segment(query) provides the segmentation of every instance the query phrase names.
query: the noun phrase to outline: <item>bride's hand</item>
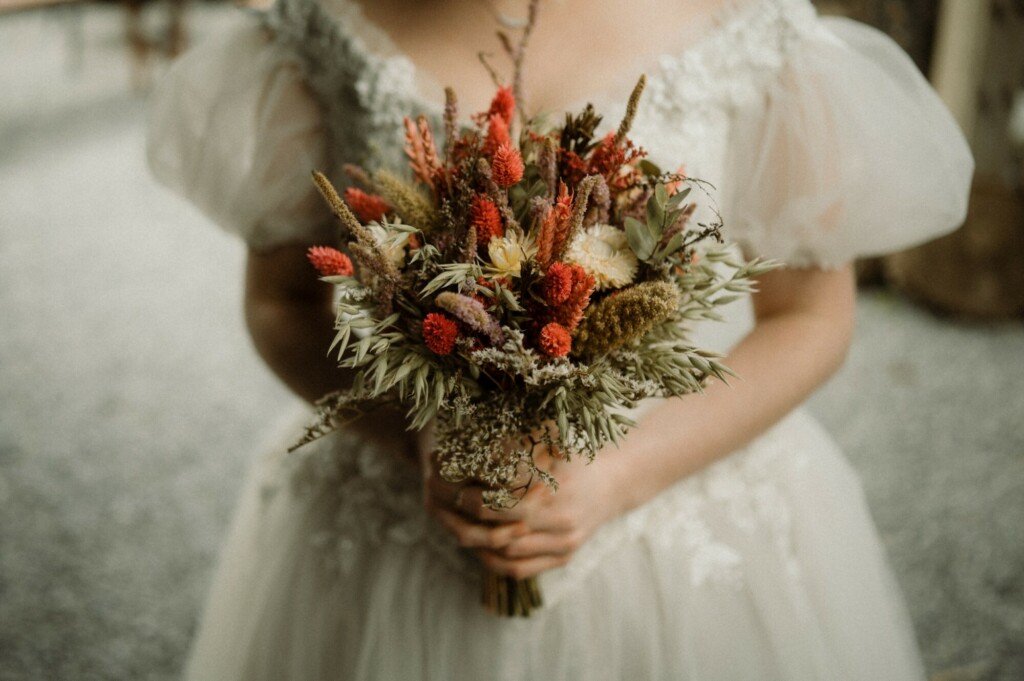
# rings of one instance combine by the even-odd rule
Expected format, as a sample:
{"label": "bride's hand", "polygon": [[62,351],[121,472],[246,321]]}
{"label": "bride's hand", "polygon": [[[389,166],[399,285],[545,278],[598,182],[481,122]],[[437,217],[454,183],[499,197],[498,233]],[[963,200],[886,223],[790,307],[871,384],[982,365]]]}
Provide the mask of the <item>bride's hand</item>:
{"label": "bride's hand", "polygon": [[537,465],[553,474],[560,487],[554,493],[542,481],[534,480],[526,493],[513,509],[498,511],[490,509],[483,502],[485,487],[471,482],[451,483],[444,481],[433,466],[426,467],[425,503],[427,507],[455,536],[463,547],[474,549],[489,570],[517,578],[526,578],[568,563],[574,554],[595,531],[619,512],[614,482],[609,475],[610,467],[599,462],[588,466],[584,460],[567,461],[551,456],[539,456]]}

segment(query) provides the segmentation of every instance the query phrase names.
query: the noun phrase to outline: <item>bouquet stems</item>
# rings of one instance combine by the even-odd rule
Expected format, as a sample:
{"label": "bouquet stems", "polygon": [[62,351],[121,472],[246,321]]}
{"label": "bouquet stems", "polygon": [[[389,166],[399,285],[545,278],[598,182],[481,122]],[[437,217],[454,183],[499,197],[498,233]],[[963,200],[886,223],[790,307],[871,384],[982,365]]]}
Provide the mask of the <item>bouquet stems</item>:
{"label": "bouquet stems", "polygon": [[520,579],[485,571],[482,582],[482,603],[487,610],[495,615],[503,617],[529,617],[533,611],[542,607],[543,603],[538,580],[534,577]]}

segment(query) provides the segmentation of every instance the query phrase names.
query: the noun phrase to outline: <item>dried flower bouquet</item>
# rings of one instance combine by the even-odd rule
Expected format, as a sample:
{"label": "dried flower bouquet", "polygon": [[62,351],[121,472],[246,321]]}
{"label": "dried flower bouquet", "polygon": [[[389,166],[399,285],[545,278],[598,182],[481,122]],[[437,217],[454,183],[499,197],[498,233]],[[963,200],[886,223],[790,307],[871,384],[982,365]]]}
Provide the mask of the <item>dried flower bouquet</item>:
{"label": "dried flower bouquet", "polygon": [[[721,241],[721,220],[693,225],[694,195],[709,198],[702,181],[658,169],[628,137],[645,82],[642,77],[631,95],[624,119],[614,132],[596,134],[602,117],[589,105],[557,126],[528,120],[514,136],[517,98],[512,87],[499,88],[488,110],[471,117],[472,125],[459,126],[455,93],[448,88],[441,149],[425,116],[404,122],[409,179],[389,169],[345,168],[353,183],[341,197],[325,176],[314,172],[314,180],[340,222],[347,254],[330,247],[312,247],[308,255],[324,280],[338,287],[335,349],[341,366],[355,371],[353,387],[325,396],[318,404],[318,416],[296,448],[331,431],[372,408],[392,403],[406,411],[411,430],[435,426],[440,474],[449,481],[474,480],[489,487],[484,501],[494,509],[509,508],[537,481],[557,489],[557,481],[534,461],[540,451],[590,460],[634,425],[625,412],[646,398],[679,396],[700,391],[711,377],[725,378],[730,371],[714,356],[687,341],[687,322],[718,318],[717,309],[752,289],[753,278],[773,267],[769,262],[737,262]],[[536,581],[484,575],[484,604],[501,615],[525,615],[542,604]]]}

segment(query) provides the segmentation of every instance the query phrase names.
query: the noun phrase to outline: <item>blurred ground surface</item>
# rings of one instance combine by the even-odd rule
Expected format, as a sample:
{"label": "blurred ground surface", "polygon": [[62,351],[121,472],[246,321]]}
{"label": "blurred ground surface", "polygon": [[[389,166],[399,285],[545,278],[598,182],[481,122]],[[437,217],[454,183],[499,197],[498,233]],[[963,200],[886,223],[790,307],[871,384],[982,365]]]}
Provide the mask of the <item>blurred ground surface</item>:
{"label": "blurred ground surface", "polygon": [[[0,16],[0,518],[0,680],[176,679],[243,470],[292,400],[267,374],[250,349],[239,312],[242,246],[210,226],[194,209],[155,185],[143,164],[144,96],[133,91],[117,8],[92,7]],[[929,669],[959,679],[1024,679],[1024,329],[1021,324],[969,326],[941,320],[884,293],[864,293],[855,343],[845,369],[811,401],[811,409],[836,436],[860,472],[913,614]],[[203,35],[232,20],[223,10],[202,6],[189,18],[193,34]]]}

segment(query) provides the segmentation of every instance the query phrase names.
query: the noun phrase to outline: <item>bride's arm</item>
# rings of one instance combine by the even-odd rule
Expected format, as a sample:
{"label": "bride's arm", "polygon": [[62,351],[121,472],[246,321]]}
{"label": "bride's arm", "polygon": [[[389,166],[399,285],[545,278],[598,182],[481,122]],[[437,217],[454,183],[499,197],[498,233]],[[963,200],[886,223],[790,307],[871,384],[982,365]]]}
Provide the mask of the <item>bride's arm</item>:
{"label": "bride's arm", "polygon": [[328,392],[344,387],[351,380],[349,375],[338,368],[337,362],[326,353],[333,337],[332,287],[318,280],[305,255],[305,248],[300,246],[287,246],[264,252],[250,250],[247,260],[245,284],[245,319],[256,349],[269,368],[296,394],[311,403]]}
{"label": "bride's arm", "polygon": [[[339,368],[335,357],[328,352],[334,335],[333,287],[320,281],[306,257],[306,246],[283,246],[270,251],[250,251],[247,259],[244,309],[247,326],[257,351],[269,368],[296,394],[311,404],[327,393],[350,386],[352,379],[352,371]],[[414,437],[405,430],[406,420],[401,411],[379,409],[362,417],[350,426],[385,447],[400,448],[411,458],[415,455]]]}
{"label": "bride's arm", "polygon": [[741,377],[725,385],[716,381],[704,395],[668,400],[646,416],[618,450],[610,448],[592,465],[551,461],[561,488],[554,494],[537,484],[514,510],[494,513],[480,505],[479,489],[452,495],[450,486],[432,480],[430,502],[436,513],[465,546],[477,548],[485,563],[495,571],[523,578],[566,563],[575,551],[602,523],[647,501],[671,485],[749,442],[802,402],[842,364],[850,342],[854,324],[855,288],[851,266],[835,271],[808,269],[775,271],[760,278],[760,292],[754,296],[756,327],[730,354],[725,363]]}
{"label": "bride's arm", "polygon": [[[646,419],[624,448],[626,455],[610,457],[618,475],[629,476],[630,484],[622,495],[623,511],[637,506],[681,478],[748,443],[800,404],[843,364],[853,333],[855,308],[855,286],[851,267],[835,271],[809,269],[776,271],[761,277],[759,293],[753,296],[756,326],[730,354],[725,363],[740,376],[726,385],[717,382],[708,388],[704,396],[668,401]],[[646,465],[636,466],[641,459],[648,461]]]}

